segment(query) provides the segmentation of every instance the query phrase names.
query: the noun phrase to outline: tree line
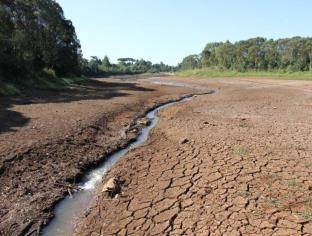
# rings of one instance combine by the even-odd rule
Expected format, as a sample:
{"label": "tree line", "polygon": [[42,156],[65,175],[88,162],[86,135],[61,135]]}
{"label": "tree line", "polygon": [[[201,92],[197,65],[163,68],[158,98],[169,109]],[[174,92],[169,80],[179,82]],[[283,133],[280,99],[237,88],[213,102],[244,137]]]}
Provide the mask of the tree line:
{"label": "tree line", "polygon": [[126,73],[136,73],[151,72],[170,71],[175,69],[162,63],[158,64],[153,64],[148,61],[129,58],[120,58],[118,64],[111,64],[106,56],[102,61],[97,57],[93,57],[89,60],[83,58],[80,43],[77,37],[74,26],[71,21],[65,18],[62,8],[55,0],[0,0],[0,81],[14,81],[24,79],[29,79],[37,76],[49,78],[59,76],[83,75],[96,76],[111,74]]}
{"label": "tree line", "polygon": [[54,71],[57,75],[62,76],[73,74],[78,74],[80,69],[80,61],[81,55],[80,44],[75,32],[75,29],[71,21],[65,18],[63,11],[59,4],[51,0],[1,0],[0,11],[0,20],[1,24],[0,31],[0,78],[10,80],[23,77],[24,78],[30,77],[49,69]]}
{"label": "tree line", "polygon": [[140,60],[131,58],[119,58],[117,64],[112,64],[107,56],[102,59],[94,56],[89,60],[83,58],[82,65],[82,71],[84,75],[91,76],[100,76],[120,74],[134,74],[147,73],[170,72],[175,71],[176,67],[171,66],[167,65],[162,62],[158,64],[153,64],[152,62],[141,59]]}
{"label": "tree line", "polygon": [[184,58],[178,67],[182,70],[201,68],[215,68],[220,69],[235,70],[243,72],[248,70],[269,71],[277,70],[288,71],[307,71],[312,70],[312,38],[308,37],[297,37],[275,40],[258,37],[253,39],[244,40],[233,43],[229,41],[221,42],[208,43],[200,55],[190,55]]}

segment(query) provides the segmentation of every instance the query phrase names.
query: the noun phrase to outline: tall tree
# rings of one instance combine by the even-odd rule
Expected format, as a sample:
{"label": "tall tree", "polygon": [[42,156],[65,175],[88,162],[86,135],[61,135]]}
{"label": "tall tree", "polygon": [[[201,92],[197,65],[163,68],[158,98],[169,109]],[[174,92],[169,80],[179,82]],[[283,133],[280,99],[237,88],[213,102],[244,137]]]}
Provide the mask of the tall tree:
{"label": "tall tree", "polygon": [[106,55],[102,61],[102,65],[105,69],[109,69],[111,66],[111,64],[109,59]]}
{"label": "tall tree", "polygon": [[197,58],[195,54],[184,58],[181,64],[182,69],[189,69],[203,67],[216,67],[241,71],[252,70],[277,70],[300,71],[312,70],[312,38],[295,37],[286,39],[272,40],[273,39],[268,40],[264,38],[259,37],[240,41],[234,43],[228,42],[208,43],[200,55],[198,55],[200,63],[197,63]]}
{"label": "tall tree", "polygon": [[186,57],[185,57],[180,65],[181,69],[185,70],[190,69],[194,69],[200,67],[200,59],[198,55],[190,55]]}
{"label": "tall tree", "polygon": [[1,30],[0,28],[1,59],[6,58],[5,62],[0,62],[0,72],[6,79],[20,77],[24,77],[40,71],[47,67],[55,70],[57,74],[62,75],[75,73],[79,73],[79,60],[81,56],[80,44],[71,21],[67,20],[64,16],[62,9],[59,4],[52,0],[1,0],[0,6]]}

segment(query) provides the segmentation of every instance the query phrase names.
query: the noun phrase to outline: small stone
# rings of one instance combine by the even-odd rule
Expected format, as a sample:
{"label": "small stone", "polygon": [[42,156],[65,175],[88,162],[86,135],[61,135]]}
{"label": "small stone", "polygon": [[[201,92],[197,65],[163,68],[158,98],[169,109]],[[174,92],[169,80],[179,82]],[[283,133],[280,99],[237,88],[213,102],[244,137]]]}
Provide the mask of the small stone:
{"label": "small stone", "polygon": [[137,123],[140,125],[147,126],[151,123],[150,119],[146,118],[143,119],[138,121]]}
{"label": "small stone", "polygon": [[180,140],[180,144],[184,144],[190,141],[186,138],[184,138]]}
{"label": "small stone", "polygon": [[119,176],[111,178],[104,184],[104,186],[102,188],[102,193],[104,192],[106,193],[112,198],[116,196],[118,197],[117,194],[119,194],[121,191],[121,182],[122,182]]}
{"label": "small stone", "polygon": [[262,223],[261,221],[260,228],[260,229],[264,229],[269,228],[267,229],[272,229],[276,226],[267,221],[263,221]]}
{"label": "small stone", "polygon": [[138,131],[138,129],[136,128],[131,129],[129,132],[132,133],[137,133]]}

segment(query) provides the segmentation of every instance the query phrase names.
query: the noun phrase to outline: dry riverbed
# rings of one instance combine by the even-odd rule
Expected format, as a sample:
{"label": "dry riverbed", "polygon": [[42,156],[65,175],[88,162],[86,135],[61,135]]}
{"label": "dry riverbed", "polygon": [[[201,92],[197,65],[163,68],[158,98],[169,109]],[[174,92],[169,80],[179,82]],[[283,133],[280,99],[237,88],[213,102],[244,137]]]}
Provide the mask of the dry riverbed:
{"label": "dry riverbed", "polygon": [[137,125],[136,119],[143,116],[145,111],[156,104],[177,98],[185,94],[200,93],[214,88],[217,93],[198,96],[187,102],[168,107],[160,112],[160,121],[152,131],[148,140],[144,145],[131,151],[117,162],[103,182],[115,176],[120,176],[123,181],[121,192],[116,198],[110,199],[100,189],[89,210],[82,218],[77,228],[77,235],[201,235],[312,235],[312,137],[312,86],[311,82],[262,79],[191,79],[170,77],[148,79],[116,79],[101,80],[93,87],[79,88],[42,98],[38,95],[23,104],[18,100],[1,100],[0,135],[0,179],[1,183],[0,208],[0,235],[38,235],[41,225],[51,217],[51,209],[55,202],[63,197],[86,169],[136,136],[135,132],[125,132]]}
{"label": "dry riverbed", "polygon": [[100,193],[78,228],[77,235],[253,235],[312,235],[312,139],[311,135],[312,121],[312,83],[306,82],[251,79],[195,80],[174,78],[177,82],[217,89],[216,93],[210,95],[198,96],[191,101],[166,108],[160,114],[160,120],[146,144],[129,153],[117,163],[106,179],[119,175],[125,182],[122,186],[122,194],[109,201],[104,193]]}
{"label": "dry riverbed", "polygon": [[195,90],[190,88],[166,86],[147,82],[143,79],[139,80],[133,77],[118,79],[119,78],[95,80],[92,85],[77,87],[59,93],[51,92],[36,92],[24,98],[1,98],[0,107],[0,235],[38,235],[43,225],[51,218],[53,206],[69,192],[75,189],[78,181],[86,170],[105,158],[110,153],[127,144],[131,139],[135,138],[142,124],[138,122],[147,110],[161,103],[176,99],[183,95],[191,93]]}

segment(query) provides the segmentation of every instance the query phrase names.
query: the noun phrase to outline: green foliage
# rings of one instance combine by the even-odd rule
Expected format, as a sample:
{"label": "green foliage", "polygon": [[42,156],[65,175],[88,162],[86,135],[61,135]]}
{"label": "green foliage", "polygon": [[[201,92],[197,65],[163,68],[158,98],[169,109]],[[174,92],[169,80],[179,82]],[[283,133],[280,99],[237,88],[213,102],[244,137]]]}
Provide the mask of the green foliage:
{"label": "green foliage", "polygon": [[75,29],[71,21],[66,19],[62,9],[58,3],[54,0],[0,0],[0,20],[1,24],[0,31],[0,94],[5,95],[10,95],[17,94],[25,88],[46,89],[59,90],[67,87],[82,81],[78,79],[62,79],[62,77],[73,77],[83,74],[89,76],[100,76],[112,74],[127,74],[153,72],[173,71],[175,68],[162,64],[153,64],[142,59],[138,60],[131,58],[120,58],[118,64],[111,64],[107,55],[102,60],[97,57],[93,57],[89,60],[84,59],[81,53],[80,44],[75,32]]}
{"label": "green foliage", "polygon": [[108,69],[112,66],[110,62],[108,57],[106,55],[102,61],[102,65],[104,69]]}
{"label": "green foliage", "polygon": [[40,90],[60,91],[73,86],[84,85],[93,82],[85,77],[58,78],[60,77],[53,78],[49,74],[41,73],[37,75],[30,79],[16,81],[13,83],[4,82],[0,82],[0,96],[9,96],[21,94],[23,90],[39,89]]}
{"label": "green foliage", "polygon": [[201,58],[197,55],[190,55],[186,57],[185,57],[180,65],[180,67],[183,71],[184,70],[199,68],[201,66],[200,59]]}
{"label": "green foliage", "polygon": [[90,60],[82,59],[80,63],[82,69],[82,73],[87,76],[92,76],[96,77],[109,75],[128,74],[139,74],[144,73],[173,72],[176,68],[172,66],[166,65],[162,62],[158,64],[153,64],[152,62],[141,59],[139,60],[131,58],[118,58],[118,64],[112,64],[107,56],[102,60],[95,56],[93,56]]}
{"label": "green foliage", "polygon": [[304,219],[308,221],[312,221],[312,199],[310,199],[306,205],[306,208],[305,213],[304,211],[302,215]]}
{"label": "green foliage", "polygon": [[9,96],[16,95],[20,93],[19,89],[13,84],[9,83],[1,82],[0,80],[0,96]]}
{"label": "green foliage", "polygon": [[0,3],[0,20],[1,24],[0,31],[0,80],[4,81],[8,81],[31,78],[35,74],[46,68],[54,70],[57,75],[62,76],[70,74],[79,74],[79,60],[81,56],[79,40],[77,38],[74,27],[71,22],[65,18],[62,9],[57,2],[50,0],[2,0]]}
{"label": "green foliage", "polygon": [[212,43],[208,43],[200,55],[192,55],[184,58],[178,69],[184,70],[197,68],[216,68],[219,70],[227,70],[239,72],[254,71],[275,71],[280,70],[288,72],[308,71],[312,71],[312,38],[295,37],[286,39],[272,40],[269,40],[259,37],[232,43],[228,41],[224,42]]}
{"label": "green foliage", "polygon": [[57,77],[57,76],[54,70],[52,69],[44,68],[39,74],[40,77],[42,78],[46,78],[52,80],[52,79],[56,79]]}
{"label": "green foliage", "polygon": [[234,77],[261,77],[274,78],[295,79],[308,80],[312,80],[312,71],[301,71],[297,72],[279,71],[278,70],[274,71],[251,71],[241,72],[234,70],[229,70],[219,69],[215,67],[216,68],[205,68],[190,70],[181,71],[177,72],[177,75],[185,77],[212,77],[210,78],[219,77],[227,78]]}

